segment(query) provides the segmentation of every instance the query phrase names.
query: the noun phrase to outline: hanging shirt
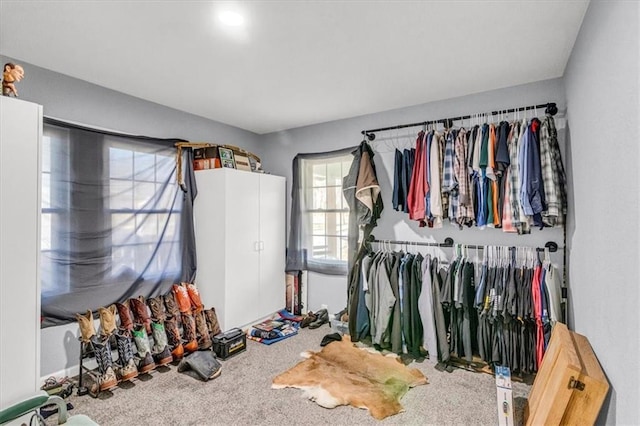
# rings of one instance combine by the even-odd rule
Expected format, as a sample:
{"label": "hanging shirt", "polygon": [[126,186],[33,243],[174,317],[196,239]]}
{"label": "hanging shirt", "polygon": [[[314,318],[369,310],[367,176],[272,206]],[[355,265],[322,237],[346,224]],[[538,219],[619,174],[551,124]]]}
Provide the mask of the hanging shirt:
{"label": "hanging shirt", "polygon": [[[444,162],[445,150],[446,136],[450,132],[446,131],[439,139],[438,144],[440,159],[440,178],[441,186],[444,179]],[[449,202],[449,193],[443,190],[442,186],[441,188],[442,212],[443,212],[442,217],[444,218],[448,216]]]}
{"label": "hanging shirt", "polygon": [[534,117],[527,128],[523,142],[523,146],[521,160],[521,164],[523,172],[521,175],[521,201],[525,214],[533,217],[533,221],[535,225],[541,227],[543,226],[541,212],[545,210],[544,197],[544,190],[542,180],[540,162],[540,157],[538,149],[537,132],[540,123],[538,119]]}
{"label": "hanging shirt", "polygon": [[459,226],[466,225],[470,225],[474,217],[469,178],[466,155],[468,151],[467,148],[467,141],[468,133],[465,129],[461,129],[456,137],[454,150],[455,154],[454,159],[454,173],[458,190],[458,208],[455,220]]}
{"label": "hanging shirt", "polygon": [[430,227],[432,227],[432,216],[431,211],[430,192],[432,183],[431,179],[430,158],[431,146],[433,138],[433,130],[427,133],[425,149],[424,150],[425,172],[425,186],[426,190],[425,199],[425,216],[427,219]]}
{"label": "hanging shirt", "polygon": [[394,156],[394,184],[393,189],[392,202],[394,210],[399,211],[404,210],[404,205],[406,202],[406,196],[403,191],[404,189],[402,185],[403,163],[403,156],[401,152],[397,149],[395,149]]}
{"label": "hanging shirt", "polygon": [[495,158],[496,168],[496,173],[500,174],[506,170],[510,164],[510,158],[508,146],[509,136],[511,128],[510,124],[506,121],[500,122],[497,138],[497,149]]}
{"label": "hanging shirt", "polygon": [[549,316],[552,323],[559,321],[563,321],[562,315],[561,304],[562,299],[561,288],[558,278],[558,273],[555,267],[547,261],[544,266],[545,268],[545,284],[548,290],[549,298]]}
{"label": "hanging shirt", "polygon": [[457,135],[457,130],[450,130],[446,135],[444,155],[442,190],[443,193],[447,193],[449,197],[448,217],[452,223],[457,224],[456,219],[459,207],[458,188],[458,183],[456,179],[454,167],[455,159],[455,139]]}
{"label": "hanging shirt", "polygon": [[557,132],[554,121],[552,116],[548,115],[543,120],[540,130],[540,152],[542,173],[547,210],[543,212],[543,222],[548,226],[563,226],[566,212],[566,195],[564,169],[561,158],[557,137]]}
{"label": "hanging shirt", "polygon": [[476,136],[474,146],[473,154],[472,169],[476,172],[480,172],[480,161],[482,146],[483,130],[484,126],[477,128]]}
{"label": "hanging shirt", "polygon": [[430,153],[430,203],[431,213],[433,217],[433,228],[441,228],[443,215],[440,177],[441,173],[440,169],[441,167],[440,146],[439,146],[442,135],[436,132],[433,136]]}
{"label": "hanging shirt", "polygon": [[421,131],[417,136],[414,160],[414,166],[412,172],[409,190],[407,198],[407,202],[409,206],[409,219],[414,220],[423,221],[425,217],[425,202],[424,204],[426,190],[424,174],[426,173],[425,166],[424,156],[423,152],[424,148],[424,139],[425,133]]}
{"label": "hanging shirt", "polygon": [[427,350],[430,359],[437,360],[437,342],[436,331],[433,307],[434,302],[432,293],[431,262],[431,256],[427,255],[423,260],[421,265],[422,275],[422,288],[418,300],[418,307],[423,329],[423,347]]}
{"label": "hanging shirt", "polygon": [[403,158],[402,181],[402,192],[405,196],[405,202],[403,206],[403,211],[408,214],[409,211],[409,207],[406,201],[406,195],[408,194],[410,185],[413,165],[414,150],[404,149],[403,152]]}
{"label": "hanging shirt", "polygon": [[496,169],[495,157],[496,143],[496,136],[495,127],[493,123],[488,126],[487,158],[486,167],[486,176],[492,180],[496,180],[496,175],[494,170]]}
{"label": "hanging shirt", "polygon": [[514,233],[518,232],[517,228],[514,223],[511,204],[511,176],[512,170],[507,169],[504,171],[503,178],[505,187],[504,188],[504,197],[502,203],[502,228],[503,232]]}

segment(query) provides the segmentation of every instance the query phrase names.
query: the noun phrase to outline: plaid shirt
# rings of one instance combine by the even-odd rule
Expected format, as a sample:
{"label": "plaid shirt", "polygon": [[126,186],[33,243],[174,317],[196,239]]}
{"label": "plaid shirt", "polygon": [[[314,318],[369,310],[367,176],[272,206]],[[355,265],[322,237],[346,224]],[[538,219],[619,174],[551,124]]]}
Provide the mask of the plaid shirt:
{"label": "plaid shirt", "polygon": [[547,209],[543,214],[544,223],[549,226],[555,226],[559,213],[559,198],[557,192],[557,186],[554,180],[554,168],[552,162],[552,157],[549,139],[552,137],[551,132],[547,118],[545,118],[540,129],[540,151],[541,169],[546,202],[547,202]]}
{"label": "plaid shirt", "polygon": [[557,137],[557,132],[554,120],[552,116],[547,115],[543,121],[540,133],[541,158],[544,188],[547,199],[548,210],[542,214],[544,223],[550,226],[564,226],[567,209],[566,178],[558,142]]}
{"label": "plaid shirt", "polygon": [[[447,137],[449,132],[445,132],[439,139],[440,171],[440,179],[441,183],[443,182],[445,170],[444,168],[445,154],[445,146],[447,141]],[[441,189],[441,194],[443,218],[448,216],[449,200],[449,193]],[[452,172],[452,167],[449,171]]]}
{"label": "plaid shirt", "polygon": [[451,130],[445,134],[445,140],[443,166],[443,171],[442,190],[443,194],[449,194],[448,216],[451,221],[455,221],[458,209],[458,184],[455,177],[454,168],[455,153],[454,150],[454,140],[456,136],[456,130]]}
{"label": "plaid shirt", "polygon": [[467,166],[467,154],[469,133],[465,129],[461,129],[458,133],[455,142],[454,174],[458,185],[458,201],[459,207],[455,219],[457,223],[461,226],[465,224],[471,224],[474,219],[474,213],[472,195],[470,189],[470,183],[469,170]]}

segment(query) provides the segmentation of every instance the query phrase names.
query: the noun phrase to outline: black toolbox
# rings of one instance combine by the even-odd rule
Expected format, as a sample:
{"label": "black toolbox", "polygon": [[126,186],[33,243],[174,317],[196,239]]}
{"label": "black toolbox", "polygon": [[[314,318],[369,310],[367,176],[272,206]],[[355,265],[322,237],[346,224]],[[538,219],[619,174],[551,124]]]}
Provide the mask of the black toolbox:
{"label": "black toolbox", "polygon": [[213,337],[213,350],[218,358],[224,360],[246,350],[246,335],[240,328],[234,328],[218,334]]}

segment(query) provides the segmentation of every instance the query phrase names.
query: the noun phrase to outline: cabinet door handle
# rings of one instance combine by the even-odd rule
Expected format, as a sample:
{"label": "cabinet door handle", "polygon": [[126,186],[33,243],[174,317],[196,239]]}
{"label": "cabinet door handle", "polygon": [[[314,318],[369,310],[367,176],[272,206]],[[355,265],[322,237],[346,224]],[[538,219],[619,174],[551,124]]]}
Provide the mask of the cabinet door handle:
{"label": "cabinet door handle", "polygon": [[264,241],[261,241],[259,242],[260,246],[260,250],[263,251],[264,249]]}
{"label": "cabinet door handle", "polygon": [[256,241],[254,243],[254,251],[258,251],[260,250],[259,247],[259,243],[260,242]]}

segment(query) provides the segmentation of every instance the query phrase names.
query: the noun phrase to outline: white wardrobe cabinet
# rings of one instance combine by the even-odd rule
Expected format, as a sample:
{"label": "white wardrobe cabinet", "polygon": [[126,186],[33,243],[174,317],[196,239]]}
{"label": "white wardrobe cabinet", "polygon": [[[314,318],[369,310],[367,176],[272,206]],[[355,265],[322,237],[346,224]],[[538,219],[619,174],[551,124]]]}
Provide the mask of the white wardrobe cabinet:
{"label": "white wardrobe cabinet", "polygon": [[286,212],[285,181],[283,177],[222,168],[195,172],[198,191],[194,204],[197,262],[198,269],[195,281],[206,309],[214,306],[223,330],[249,325],[285,307],[285,216]]}
{"label": "white wardrobe cabinet", "polygon": [[40,371],[40,287],[39,262],[40,238],[40,173],[42,125],[42,106],[9,97],[0,96],[0,407],[5,407],[33,395],[39,389]]}

